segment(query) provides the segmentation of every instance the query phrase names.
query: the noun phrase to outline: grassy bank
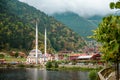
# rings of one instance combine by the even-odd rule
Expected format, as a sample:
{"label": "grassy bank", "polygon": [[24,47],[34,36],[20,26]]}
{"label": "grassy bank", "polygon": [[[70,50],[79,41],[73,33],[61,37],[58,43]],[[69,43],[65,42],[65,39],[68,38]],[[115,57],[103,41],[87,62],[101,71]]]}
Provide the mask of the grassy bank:
{"label": "grassy bank", "polygon": [[2,59],[5,59],[6,62],[25,62],[26,60],[26,58],[19,58],[21,57],[18,58],[7,55]]}
{"label": "grassy bank", "polygon": [[81,64],[77,65],[63,64],[61,64],[56,61],[48,61],[46,64],[46,69],[49,70],[64,70],[64,71],[68,70],[71,71],[69,70],[76,71],[85,71],[98,70],[98,71],[102,69],[102,66],[100,65],[79,65]]}
{"label": "grassy bank", "polygon": [[98,70],[98,71],[102,69],[102,67],[95,68],[83,67],[67,67],[63,66],[58,68],[60,70],[67,70],[80,71],[89,71],[94,70]]}
{"label": "grassy bank", "polygon": [[8,64],[0,64],[0,68],[43,68],[43,66],[39,64],[40,65],[30,64],[12,64],[6,63]]}
{"label": "grassy bank", "polygon": [[57,68],[53,67],[49,68],[45,68],[48,70],[57,70],[61,71],[59,70],[63,71],[61,70],[66,71],[90,71],[94,70],[98,71],[102,69],[102,67],[93,67],[95,68],[91,67],[82,67],[74,65],[70,65],[72,66],[58,66]]}

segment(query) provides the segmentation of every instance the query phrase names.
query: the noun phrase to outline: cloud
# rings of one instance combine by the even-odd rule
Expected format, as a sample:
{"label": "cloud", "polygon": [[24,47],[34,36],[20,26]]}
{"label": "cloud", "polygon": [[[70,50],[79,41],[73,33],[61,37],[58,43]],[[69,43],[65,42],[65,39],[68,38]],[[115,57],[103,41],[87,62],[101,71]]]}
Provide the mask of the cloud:
{"label": "cloud", "polygon": [[81,16],[87,17],[95,15],[105,15],[112,12],[112,9],[111,11],[109,7],[109,3],[113,1],[114,0],[18,0],[26,3],[27,3],[32,6],[33,6],[42,11],[46,13],[47,14],[51,15],[55,13],[60,13],[69,12],[67,11],[76,13]]}

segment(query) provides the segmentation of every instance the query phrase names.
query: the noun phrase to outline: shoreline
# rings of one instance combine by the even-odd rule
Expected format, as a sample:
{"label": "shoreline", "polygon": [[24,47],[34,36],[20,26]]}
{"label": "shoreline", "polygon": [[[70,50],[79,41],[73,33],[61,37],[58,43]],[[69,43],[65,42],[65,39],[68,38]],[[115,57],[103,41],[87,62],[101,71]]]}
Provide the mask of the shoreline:
{"label": "shoreline", "polygon": [[66,71],[86,71],[97,70],[98,71],[102,69],[104,67],[98,67],[94,68],[90,67],[83,67],[77,66],[71,65],[73,66],[61,66],[58,68],[48,68],[48,70],[54,70],[63,71],[61,70]]}
{"label": "shoreline", "polygon": [[103,67],[104,66],[100,66],[96,65],[97,66],[93,65],[95,66],[83,65],[59,65],[59,67],[57,68],[46,68],[45,66],[38,64],[39,65],[33,64],[0,64],[0,68],[34,68],[43,69],[50,70],[54,70],[58,71],[56,70],[60,71],[64,70],[65,71],[85,71],[98,70],[98,71],[102,69]]}

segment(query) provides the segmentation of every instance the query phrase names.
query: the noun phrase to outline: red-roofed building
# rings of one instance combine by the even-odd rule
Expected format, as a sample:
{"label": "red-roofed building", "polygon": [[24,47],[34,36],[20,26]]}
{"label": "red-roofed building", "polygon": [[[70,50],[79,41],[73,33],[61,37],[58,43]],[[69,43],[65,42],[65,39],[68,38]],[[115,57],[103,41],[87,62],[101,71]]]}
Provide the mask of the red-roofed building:
{"label": "red-roofed building", "polygon": [[99,54],[95,54],[94,52],[93,54],[87,55],[81,55],[77,58],[75,59],[80,60],[100,60],[101,59],[101,55]]}
{"label": "red-roofed building", "polygon": [[58,54],[58,60],[100,60],[101,59],[101,55],[98,53],[89,53],[91,54],[85,53],[74,53],[71,51],[60,51]]}
{"label": "red-roofed building", "polygon": [[65,59],[69,60],[69,55],[72,54],[72,51],[68,51],[64,50],[66,51],[60,51],[58,54],[58,59],[61,60],[67,60]]}
{"label": "red-roofed building", "polygon": [[86,55],[88,54],[77,53],[75,54],[70,54],[69,59],[70,60],[76,60],[79,56]]}

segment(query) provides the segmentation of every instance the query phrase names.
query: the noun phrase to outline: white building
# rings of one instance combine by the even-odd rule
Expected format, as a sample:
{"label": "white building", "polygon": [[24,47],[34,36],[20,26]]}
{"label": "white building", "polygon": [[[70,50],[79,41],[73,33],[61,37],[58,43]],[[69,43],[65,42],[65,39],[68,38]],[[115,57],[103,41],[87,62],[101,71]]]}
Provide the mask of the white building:
{"label": "white building", "polygon": [[36,63],[36,64],[40,63],[41,64],[49,60],[52,60],[52,58],[51,54],[47,54],[47,40],[46,27],[45,30],[45,41],[44,39],[45,43],[44,41],[45,46],[44,50],[45,48],[45,52],[43,55],[42,53],[39,49],[38,51],[38,30],[37,21],[36,23],[36,36],[35,34],[36,38],[36,44],[35,42],[36,49],[31,50],[27,58],[27,63]]}
{"label": "white building", "polygon": [[[27,63],[33,63],[31,64],[36,63],[36,49],[33,49],[33,51],[32,49],[27,57]],[[39,50],[38,49],[37,60],[38,63],[43,63],[44,59],[44,56],[43,56],[41,51]]]}
{"label": "white building", "polygon": [[[37,60],[38,64],[43,64],[45,62],[50,60],[51,62],[53,60],[53,56],[50,54],[45,54],[47,55],[43,54],[42,53],[39,49],[38,51],[38,53]],[[31,64],[35,64],[36,62],[36,49],[33,49],[33,51],[32,49],[27,57],[27,61],[26,59],[27,63]]]}

